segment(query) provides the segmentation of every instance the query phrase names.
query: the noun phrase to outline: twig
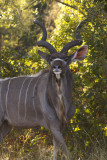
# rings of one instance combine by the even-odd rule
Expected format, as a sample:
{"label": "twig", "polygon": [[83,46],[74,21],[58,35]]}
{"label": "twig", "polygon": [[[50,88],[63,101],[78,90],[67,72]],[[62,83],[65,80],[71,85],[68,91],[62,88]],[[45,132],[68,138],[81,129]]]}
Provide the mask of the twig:
{"label": "twig", "polygon": [[55,1],[67,6],[74,9],[79,11],[79,12],[85,16],[85,15],[80,9],[79,10],[77,6],[67,4],[67,3],[62,2],[59,0],[55,0]]}
{"label": "twig", "polygon": [[26,7],[23,9],[26,10],[27,9],[36,2],[38,1],[35,0],[32,2]]}

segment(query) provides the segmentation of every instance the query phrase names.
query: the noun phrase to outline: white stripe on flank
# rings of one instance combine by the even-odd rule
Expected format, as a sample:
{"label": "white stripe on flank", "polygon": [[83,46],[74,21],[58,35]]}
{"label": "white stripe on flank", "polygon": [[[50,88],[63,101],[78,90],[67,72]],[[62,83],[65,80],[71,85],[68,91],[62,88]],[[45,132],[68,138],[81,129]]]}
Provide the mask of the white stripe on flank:
{"label": "white stripe on flank", "polygon": [[41,75],[37,80],[34,86],[33,93],[33,107],[36,114],[36,118],[37,118],[37,114],[34,101],[34,95],[35,89],[37,85],[39,80],[41,77]]}
{"label": "white stripe on flank", "polygon": [[26,77],[23,82],[19,93],[19,97],[18,108],[18,121],[19,119],[19,113],[20,115],[19,110],[20,102],[22,90],[25,82],[28,77]]}
{"label": "white stripe on flank", "polygon": [[7,101],[9,90],[11,79],[10,79],[8,83],[8,85],[6,95],[6,108],[8,119],[9,117],[9,115],[7,105]]}
{"label": "white stripe on flank", "polygon": [[2,111],[3,111],[2,101],[1,94],[2,87],[2,83],[1,81],[0,93],[0,103]]}
{"label": "white stripe on flank", "polygon": [[25,99],[25,113],[24,120],[26,117],[26,108],[27,96],[29,88],[29,87],[31,83],[34,78],[31,78],[31,79],[26,90]]}

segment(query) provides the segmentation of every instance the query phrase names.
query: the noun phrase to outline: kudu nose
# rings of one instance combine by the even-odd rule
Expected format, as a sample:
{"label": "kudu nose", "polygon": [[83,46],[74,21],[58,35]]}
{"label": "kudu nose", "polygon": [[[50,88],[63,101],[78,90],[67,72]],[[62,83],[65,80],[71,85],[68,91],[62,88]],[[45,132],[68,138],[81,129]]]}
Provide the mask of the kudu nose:
{"label": "kudu nose", "polygon": [[56,69],[61,69],[61,66],[59,65],[54,65],[53,68]]}

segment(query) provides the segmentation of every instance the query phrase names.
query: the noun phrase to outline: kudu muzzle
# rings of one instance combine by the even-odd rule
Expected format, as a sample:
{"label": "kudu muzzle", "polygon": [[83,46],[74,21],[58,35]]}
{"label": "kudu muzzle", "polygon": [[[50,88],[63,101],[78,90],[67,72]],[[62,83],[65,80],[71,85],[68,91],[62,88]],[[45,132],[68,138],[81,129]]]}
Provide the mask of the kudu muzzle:
{"label": "kudu muzzle", "polygon": [[64,74],[66,70],[67,61],[66,63],[63,59],[57,58],[51,61],[51,66],[52,70],[55,75],[57,79],[60,79],[61,76],[64,75]]}

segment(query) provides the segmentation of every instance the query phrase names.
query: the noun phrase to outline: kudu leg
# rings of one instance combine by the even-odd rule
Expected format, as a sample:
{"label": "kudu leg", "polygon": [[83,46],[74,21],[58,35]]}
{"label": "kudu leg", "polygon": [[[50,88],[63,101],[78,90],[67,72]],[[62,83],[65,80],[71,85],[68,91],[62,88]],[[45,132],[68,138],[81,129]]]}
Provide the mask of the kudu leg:
{"label": "kudu leg", "polygon": [[7,121],[4,121],[0,128],[0,143],[1,143],[6,135],[10,132],[11,128],[11,127],[8,123]]}
{"label": "kudu leg", "polygon": [[4,119],[4,112],[3,114],[2,110],[0,106],[0,128],[3,123]]}
{"label": "kudu leg", "polygon": [[72,160],[71,154],[68,150],[66,145],[64,141],[64,139],[60,131],[58,131],[54,129],[51,130],[54,137],[54,149],[53,156],[53,160],[57,160],[58,148],[58,147],[61,148],[62,151],[66,157],[66,160]]}
{"label": "kudu leg", "polygon": [[55,138],[53,136],[53,148],[54,146],[53,151],[53,160],[57,160],[58,155],[59,147],[57,143]]}

